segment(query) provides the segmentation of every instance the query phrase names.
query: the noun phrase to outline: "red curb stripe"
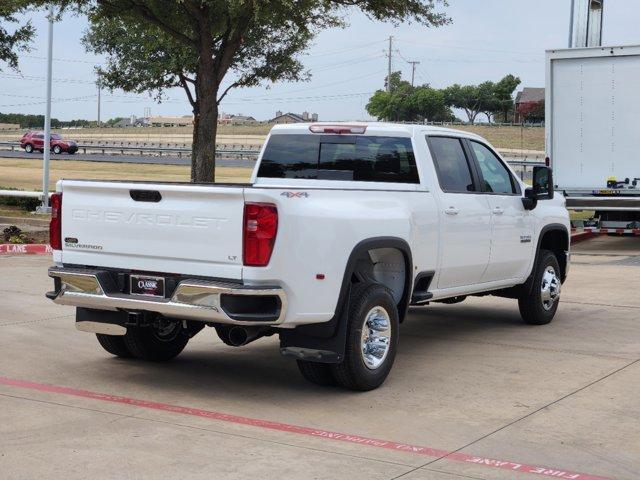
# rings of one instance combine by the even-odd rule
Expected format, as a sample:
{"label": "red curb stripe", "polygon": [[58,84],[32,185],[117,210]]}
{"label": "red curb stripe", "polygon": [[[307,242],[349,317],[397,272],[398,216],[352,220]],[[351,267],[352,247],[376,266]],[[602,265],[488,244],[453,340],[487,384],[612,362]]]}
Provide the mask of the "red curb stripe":
{"label": "red curb stripe", "polygon": [[571,236],[571,244],[573,245],[577,243],[579,243],[595,236],[594,232],[589,231],[585,231],[583,232],[573,233]]}
{"label": "red curb stripe", "polygon": [[609,478],[570,471],[470,455],[458,452],[452,453],[439,449],[353,435],[241,416],[138,399],[89,391],[67,387],[21,380],[12,379],[0,376],[0,385],[15,387],[44,392],[61,394],[113,403],[130,405],[143,408],[187,415],[260,428],[316,437],[331,440],[353,443],[431,457],[445,457],[450,460],[521,473],[536,474],[544,477],[568,480],[613,480]]}
{"label": "red curb stripe", "polygon": [[0,254],[14,255],[21,254],[39,254],[43,255],[52,253],[51,247],[47,244],[0,244]]}

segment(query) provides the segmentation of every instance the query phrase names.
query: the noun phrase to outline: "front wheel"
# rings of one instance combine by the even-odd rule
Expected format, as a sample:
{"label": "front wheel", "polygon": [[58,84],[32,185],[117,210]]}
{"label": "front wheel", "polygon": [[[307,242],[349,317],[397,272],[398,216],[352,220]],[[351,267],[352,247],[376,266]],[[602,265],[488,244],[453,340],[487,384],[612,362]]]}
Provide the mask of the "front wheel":
{"label": "front wheel", "polygon": [[124,342],[128,349],[134,357],[144,360],[151,361],[166,361],[172,359],[181,353],[187,344],[190,338],[187,332],[182,327],[182,323],[178,321],[167,321],[154,326],[140,327],[128,327],[127,332],[124,337]]}
{"label": "front wheel", "polygon": [[55,145],[53,148],[53,153],[56,154],[60,154],[62,153],[62,149],[59,145]]}
{"label": "front wheel", "polygon": [[553,319],[558,308],[560,298],[561,288],[560,268],[556,257],[553,252],[546,250],[540,250],[535,268],[532,291],[523,293],[518,299],[519,307],[522,318],[526,323],[534,325],[542,325],[550,323]]}
{"label": "front wheel", "polygon": [[340,363],[331,366],[333,376],[339,385],[353,390],[366,391],[375,389],[383,383],[391,370],[396,354],[399,332],[399,318],[396,304],[391,291],[383,285],[375,283],[367,283],[354,286],[349,298],[349,313],[347,321],[347,336],[344,360]]}
{"label": "front wheel", "polygon": [[34,150],[33,145],[29,144],[26,144],[24,148],[26,153],[32,153]]}

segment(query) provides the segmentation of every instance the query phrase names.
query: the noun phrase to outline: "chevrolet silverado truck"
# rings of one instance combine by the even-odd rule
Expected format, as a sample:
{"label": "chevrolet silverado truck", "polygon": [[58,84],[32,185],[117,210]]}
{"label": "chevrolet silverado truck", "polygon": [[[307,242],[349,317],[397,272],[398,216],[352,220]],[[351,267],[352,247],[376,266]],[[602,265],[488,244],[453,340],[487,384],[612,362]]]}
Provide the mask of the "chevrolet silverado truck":
{"label": "chevrolet silverado truck", "polygon": [[390,372],[397,352],[400,327],[410,306],[426,305],[432,302],[457,303],[472,295],[492,295],[517,299],[523,322],[538,325],[550,323],[557,311],[561,289],[569,268],[570,223],[563,196],[554,194],[551,169],[536,166],[532,188],[522,182],[486,140],[470,133],[421,125],[316,123],[274,126],[262,148],[249,184],[206,184],[60,180],[52,197],[51,243],[55,265],[48,271],[55,288],[46,295],[57,304],[76,306],[76,329],[94,333],[103,349],[118,357],[157,361],[168,360],[178,355],[196,333],[211,326],[226,345],[241,346],[265,336],[278,335],[281,354],[296,359],[301,374],[314,384],[336,384],[353,390],[371,390],[381,385]]}

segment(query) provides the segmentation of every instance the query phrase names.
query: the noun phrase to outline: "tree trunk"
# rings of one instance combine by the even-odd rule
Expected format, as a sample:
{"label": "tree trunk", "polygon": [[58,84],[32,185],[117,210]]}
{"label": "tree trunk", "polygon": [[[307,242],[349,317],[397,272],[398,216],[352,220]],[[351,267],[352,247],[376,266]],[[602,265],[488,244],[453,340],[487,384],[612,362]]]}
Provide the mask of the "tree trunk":
{"label": "tree trunk", "polygon": [[195,80],[196,104],[194,108],[194,123],[192,153],[191,181],[199,183],[215,182],[216,135],[217,131],[218,109],[217,99],[219,86],[215,65],[212,55],[211,37],[207,29],[203,29],[200,46],[198,50],[199,56]]}
{"label": "tree trunk", "polygon": [[209,98],[198,98],[198,107],[195,113],[194,122],[192,154],[191,181],[197,183],[215,182],[215,176],[216,139],[217,129],[217,120],[218,114],[217,95],[215,91]]}

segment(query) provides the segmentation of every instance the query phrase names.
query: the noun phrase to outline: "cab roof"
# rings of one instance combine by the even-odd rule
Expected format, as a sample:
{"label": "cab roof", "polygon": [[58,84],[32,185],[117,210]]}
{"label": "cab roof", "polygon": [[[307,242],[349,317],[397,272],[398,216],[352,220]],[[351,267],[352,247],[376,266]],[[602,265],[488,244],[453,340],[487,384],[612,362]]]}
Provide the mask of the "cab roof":
{"label": "cab roof", "polygon": [[373,136],[380,135],[388,136],[411,137],[424,133],[462,136],[484,140],[481,136],[467,131],[451,128],[446,128],[421,124],[408,124],[385,122],[376,122],[341,121],[337,122],[321,122],[305,123],[283,124],[275,125],[271,130],[272,134],[288,133],[295,134],[308,134],[313,135],[318,133],[311,132],[310,126],[343,127],[366,127],[364,135],[369,135]]}

